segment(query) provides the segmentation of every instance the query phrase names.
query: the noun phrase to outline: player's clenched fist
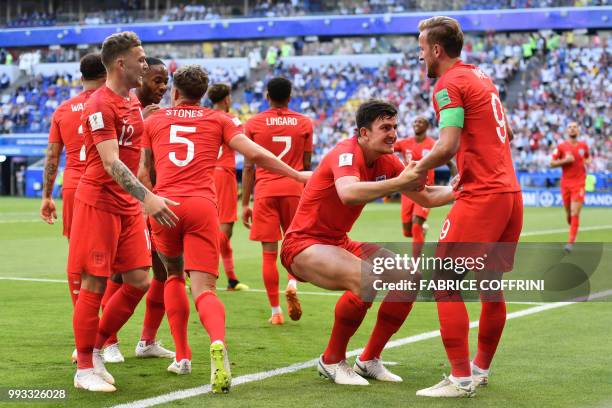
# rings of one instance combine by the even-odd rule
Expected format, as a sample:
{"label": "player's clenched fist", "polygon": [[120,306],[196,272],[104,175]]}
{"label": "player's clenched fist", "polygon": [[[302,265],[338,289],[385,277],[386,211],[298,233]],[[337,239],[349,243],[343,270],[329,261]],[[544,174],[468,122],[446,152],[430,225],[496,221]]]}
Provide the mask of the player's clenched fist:
{"label": "player's clenched fist", "polygon": [[43,220],[49,224],[53,224],[53,219],[57,219],[57,215],[56,208],[54,201],[50,198],[43,198],[40,210],[40,215]]}
{"label": "player's clenched fist", "polygon": [[415,166],[417,162],[411,161],[398,176],[398,178],[401,182],[403,186],[402,190],[413,191],[419,191],[423,189],[426,183],[427,176],[426,172],[422,174],[414,171]]}
{"label": "player's clenched fist", "polygon": [[250,229],[252,220],[253,213],[251,208],[247,206],[243,206],[242,209],[242,221],[246,228]]}
{"label": "player's clenched fist", "polygon": [[176,206],[180,204],[178,203],[163,197],[158,196],[152,193],[148,193],[144,199],[144,207],[145,213],[153,217],[160,225],[172,228],[172,227],[176,226],[176,222],[180,219],[173,211],[169,209],[168,205]]}

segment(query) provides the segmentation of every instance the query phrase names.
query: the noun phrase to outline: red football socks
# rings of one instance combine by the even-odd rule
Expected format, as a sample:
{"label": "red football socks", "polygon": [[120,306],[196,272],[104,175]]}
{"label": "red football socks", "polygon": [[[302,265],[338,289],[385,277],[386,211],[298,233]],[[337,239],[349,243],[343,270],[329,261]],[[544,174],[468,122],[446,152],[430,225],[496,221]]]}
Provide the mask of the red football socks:
{"label": "red football socks", "polygon": [[164,284],[166,283],[153,278],[147,293],[145,314],[141,336],[141,340],[150,344],[155,341],[157,332],[163,319],[165,313],[164,300]]}
{"label": "red football socks", "polygon": [[441,337],[451,366],[451,374],[455,377],[470,377],[471,373],[468,338],[469,330],[469,317],[465,305],[462,301],[437,301],[438,317],[439,315]]}
{"label": "red football socks", "polygon": [[264,283],[271,307],[279,307],[279,276],[277,268],[277,252],[271,252],[263,251],[263,258],[262,271]]}
{"label": "red football socks", "polygon": [[228,280],[238,280],[234,270],[233,251],[230,240],[227,237],[221,230],[219,233],[219,242],[220,252],[223,264],[224,270]]}
{"label": "red football socks", "polygon": [[568,243],[573,243],[575,242],[579,227],[579,217],[580,216],[576,215],[570,217],[570,225],[569,238]]}
{"label": "red football socks", "polygon": [[183,358],[191,360],[192,354],[188,342],[188,323],[190,311],[190,305],[185,286],[185,279],[171,277],[165,282],[164,297],[167,315],[176,350],[176,361],[180,362]]}
{"label": "red football socks", "polygon": [[94,348],[101,349],[107,340],[113,333],[117,333],[132,315],[136,307],[146,292],[133,286],[124,283],[119,290],[114,294],[106,306],[102,314],[99,325],[98,334]]}
{"label": "red football socks", "polygon": [[385,346],[391,337],[397,332],[404,322],[411,310],[413,305],[412,302],[383,301],[378,311],[378,315],[376,324],[365,348],[360,357],[360,361],[367,361],[375,358],[379,358]]}
{"label": "red football socks", "polygon": [[415,259],[420,256],[424,241],[424,236],[423,225],[416,223],[412,223],[412,231],[413,241],[412,239],[413,256]]}
{"label": "red football socks", "polygon": [[323,355],[323,362],[327,364],[334,364],[338,363],[346,358],[346,351],[349,341],[361,324],[371,304],[364,302],[356,295],[347,290],[340,298],[336,304],[335,309],[335,319],[328,345]]}
{"label": "red football socks", "polygon": [[[107,284],[101,304],[102,312],[112,297],[121,287],[123,283],[116,283],[110,279],[107,279]],[[107,346],[113,344],[118,343],[117,333],[113,333],[107,340],[103,346]]]}
{"label": "red football socks", "polygon": [[99,293],[92,292],[85,289],[81,289],[74,309],[73,322],[73,327],[77,352],[77,365],[78,369],[84,369],[93,368],[92,354],[98,330],[99,318],[99,310],[103,295]]}
{"label": "red football socks", "polygon": [[219,340],[225,343],[225,309],[223,304],[213,291],[205,291],[199,295],[195,302],[197,311],[198,311],[201,323],[209,335],[211,343]]}
{"label": "red football socks", "polygon": [[476,356],[474,360],[474,364],[481,369],[489,369],[492,360],[500,340],[505,325],[506,317],[506,310],[505,301],[499,302],[482,302],[482,308],[479,322],[478,343],[478,347]]}
{"label": "red football socks", "polygon": [[69,287],[71,299],[74,307],[76,304],[81,284],[81,273],[67,273],[68,287]]}

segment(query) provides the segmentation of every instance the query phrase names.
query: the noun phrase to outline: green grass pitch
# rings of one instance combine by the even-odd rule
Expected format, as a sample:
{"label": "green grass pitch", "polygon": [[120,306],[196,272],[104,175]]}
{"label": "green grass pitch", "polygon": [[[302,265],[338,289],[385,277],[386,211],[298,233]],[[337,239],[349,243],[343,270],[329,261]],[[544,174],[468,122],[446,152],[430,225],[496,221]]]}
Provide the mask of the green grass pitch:
{"label": "green grass pitch", "polygon": [[[593,302],[562,307],[508,321],[493,367],[489,388],[479,390],[475,400],[435,400],[416,398],[415,390],[435,384],[449,369],[440,339],[436,337],[387,350],[383,355],[385,361],[397,362],[391,369],[405,379],[401,384],[372,383],[369,387],[354,388],[338,386],[319,378],[313,367],[235,386],[228,395],[207,394],[176,401],[165,405],[196,407],[285,407],[295,405],[311,407],[463,407],[612,407],[612,361],[610,343],[612,336],[612,306],[606,302]],[[68,389],[68,399],[60,402],[40,402],[33,406],[102,407],[131,402],[209,383],[208,339],[192,306],[189,338],[193,353],[193,375],[179,377],[166,372],[169,360],[141,360],[134,357],[134,348],[139,338],[144,310],[144,301],[119,335],[121,348],[126,358],[125,364],[106,365],[119,384],[117,393],[102,395],[73,389],[72,378],[75,367],[69,362],[73,347],[71,307],[66,283],[57,282],[20,281],[8,278],[64,279],[68,244],[61,234],[61,222],[49,227],[37,218],[39,200],[2,198],[0,202],[0,279],[0,321],[0,387]],[[301,321],[274,328],[268,324],[269,310],[265,293],[258,291],[239,293],[219,292],[227,312],[227,340],[234,377],[280,368],[317,358],[325,347],[331,327],[336,294],[322,291],[308,284],[300,284],[301,291],[326,293],[328,295],[301,295],[304,313]],[[399,204],[370,204],[354,228],[351,237],[357,240],[404,241],[400,232]],[[529,233],[522,241],[564,242],[567,235],[563,209],[530,209],[525,210],[524,232]],[[246,228],[236,223],[233,242],[237,275],[254,289],[263,289],[260,273],[260,245],[248,240]],[[578,241],[612,242],[612,209],[584,209]],[[418,303],[394,340],[439,329],[435,305],[431,303]],[[349,351],[363,347],[372,328],[378,305],[374,305],[366,320],[349,345]],[[429,239],[435,241],[448,208],[434,209],[429,219]],[[158,336],[168,347],[173,344],[165,319]],[[469,303],[471,322],[478,319],[479,304]],[[509,304],[508,312],[529,309],[535,305]],[[286,276],[279,262],[281,289],[286,284]],[[24,407],[32,403],[11,404],[0,400],[0,406]],[[472,329],[471,346],[475,350],[476,331]],[[225,283],[225,276],[221,273],[220,286]]]}

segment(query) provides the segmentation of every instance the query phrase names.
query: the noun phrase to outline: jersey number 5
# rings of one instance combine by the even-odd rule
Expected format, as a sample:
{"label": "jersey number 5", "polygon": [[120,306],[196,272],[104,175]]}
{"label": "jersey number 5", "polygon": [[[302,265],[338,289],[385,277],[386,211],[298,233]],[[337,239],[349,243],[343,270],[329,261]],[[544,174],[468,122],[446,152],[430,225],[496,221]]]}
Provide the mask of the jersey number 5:
{"label": "jersey number 5", "polygon": [[193,126],[189,126],[171,125],[170,130],[170,143],[176,143],[185,144],[187,147],[187,154],[185,159],[181,160],[177,159],[176,152],[173,151],[169,153],[169,158],[171,162],[180,167],[183,167],[190,163],[193,160],[195,151],[194,144],[192,141],[185,137],[178,136],[178,132],[187,133],[195,133],[197,127]]}
{"label": "jersey number 5", "polygon": [[281,153],[277,156],[279,160],[283,160],[281,159],[288,153],[291,148],[292,143],[292,139],[291,136],[273,136],[272,139],[273,142],[278,142],[283,143],[286,145],[285,146]]}

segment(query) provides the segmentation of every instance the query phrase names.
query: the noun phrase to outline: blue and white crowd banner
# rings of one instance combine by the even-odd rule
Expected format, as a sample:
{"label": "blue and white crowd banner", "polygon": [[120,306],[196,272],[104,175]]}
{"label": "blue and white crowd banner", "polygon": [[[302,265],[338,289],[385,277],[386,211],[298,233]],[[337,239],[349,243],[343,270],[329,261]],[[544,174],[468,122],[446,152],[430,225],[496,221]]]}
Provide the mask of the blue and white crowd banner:
{"label": "blue and white crowd banner", "polygon": [[[561,192],[557,189],[525,189],[522,191],[523,197],[523,202],[525,207],[563,207],[563,202]],[[587,192],[585,195],[585,199],[584,206],[589,207],[612,207],[612,192]]]}

